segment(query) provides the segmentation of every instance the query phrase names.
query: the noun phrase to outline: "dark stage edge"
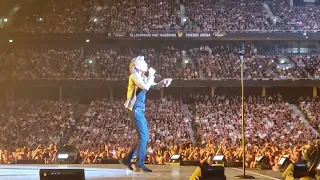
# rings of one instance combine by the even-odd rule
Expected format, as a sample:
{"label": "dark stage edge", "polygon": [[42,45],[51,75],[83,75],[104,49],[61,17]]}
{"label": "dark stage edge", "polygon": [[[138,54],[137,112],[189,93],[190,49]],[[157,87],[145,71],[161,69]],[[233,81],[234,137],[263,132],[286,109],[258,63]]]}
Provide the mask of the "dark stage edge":
{"label": "dark stage edge", "polygon": [[[119,165],[110,165],[105,164],[93,165],[18,165],[0,165],[0,180],[40,180],[39,175],[39,169],[85,169],[86,180],[102,180],[106,179],[119,180],[188,180],[192,174],[196,167],[188,166],[180,166],[158,165],[145,165],[152,169],[153,173],[133,172],[126,170],[123,166]],[[253,176],[258,180],[278,180],[282,179],[280,173],[269,170],[264,170],[248,169],[246,174]],[[225,168],[225,175],[227,176],[227,180],[236,180],[235,176],[242,174],[242,170],[238,168]]]}

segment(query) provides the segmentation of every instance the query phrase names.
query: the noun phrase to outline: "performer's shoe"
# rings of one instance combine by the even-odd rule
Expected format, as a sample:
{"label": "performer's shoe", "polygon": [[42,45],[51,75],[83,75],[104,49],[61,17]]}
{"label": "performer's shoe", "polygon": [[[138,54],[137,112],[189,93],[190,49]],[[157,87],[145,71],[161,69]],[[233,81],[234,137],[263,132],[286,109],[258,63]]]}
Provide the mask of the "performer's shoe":
{"label": "performer's shoe", "polygon": [[139,166],[135,165],[134,168],[133,172],[134,171],[135,172],[139,172],[143,171],[144,172],[152,172],[152,170],[143,165],[144,166]]}
{"label": "performer's shoe", "polygon": [[123,159],[119,159],[119,163],[125,166],[130,170],[133,170],[131,162],[132,161],[127,158],[121,158]]}

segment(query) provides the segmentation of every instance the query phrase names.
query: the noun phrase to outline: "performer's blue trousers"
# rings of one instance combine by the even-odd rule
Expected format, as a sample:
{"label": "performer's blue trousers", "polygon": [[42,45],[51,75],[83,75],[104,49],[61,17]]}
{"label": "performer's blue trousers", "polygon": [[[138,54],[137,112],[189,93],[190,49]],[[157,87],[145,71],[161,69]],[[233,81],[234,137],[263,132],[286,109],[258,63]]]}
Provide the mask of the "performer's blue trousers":
{"label": "performer's blue trousers", "polygon": [[138,137],[138,142],[137,144],[131,151],[128,155],[128,159],[132,159],[135,155],[137,159],[136,164],[136,165],[141,167],[144,163],[146,155],[147,143],[148,143],[149,135],[148,125],[144,114],[144,110],[136,109],[132,111],[132,117],[131,119],[134,126],[136,130]]}

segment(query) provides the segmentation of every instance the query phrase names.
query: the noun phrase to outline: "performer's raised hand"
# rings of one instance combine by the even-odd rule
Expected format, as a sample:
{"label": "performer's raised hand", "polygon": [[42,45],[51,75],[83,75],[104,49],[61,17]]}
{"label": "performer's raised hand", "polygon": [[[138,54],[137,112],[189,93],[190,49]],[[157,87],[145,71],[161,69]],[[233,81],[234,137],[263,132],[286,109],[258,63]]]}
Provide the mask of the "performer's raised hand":
{"label": "performer's raised hand", "polygon": [[155,83],[155,86],[156,84],[159,90],[161,87],[167,87],[171,84],[172,80],[171,78],[166,78],[164,79],[158,83]]}
{"label": "performer's raised hand", "polygon": [[171,78],[167,78],[163,80],[164,82],[164,86],[167,87],[171,84],[172,80]]}

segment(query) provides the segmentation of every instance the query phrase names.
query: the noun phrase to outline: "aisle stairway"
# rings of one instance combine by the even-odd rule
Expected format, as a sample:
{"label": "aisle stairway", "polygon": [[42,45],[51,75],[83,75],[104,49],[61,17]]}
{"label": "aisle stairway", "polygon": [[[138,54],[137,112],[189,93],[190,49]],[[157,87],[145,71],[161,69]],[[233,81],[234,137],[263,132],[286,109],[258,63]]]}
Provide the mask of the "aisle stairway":
{"label": "aisle stairway", "polygon": [[314,133],[315,134],[318,136],[319,136],[319,132],[311,126],[309,122],[307,120],[304,114],[305,113],[302,113],[298,107],[296,107],[298,106],[294,104],[290,104],[289,107],[296,116],[297,114],[300,118],[299,119],[305,123],[308,128],[312,129],[312,130]]}
{"label": "aisle stairway", "polygon": [[189,111],[189,105],[185,104],[183,106],[184,113],[186,114],[185,119],[187,119],[189,125],[188,128],[189,133],[190,137],[190,139],[193,145],[197,145],[201,143],[200,140],[201,142],[201,137],[199,133],[198,134],[197,125],[194,121],[194,119],[192,114],[193,113]]}
{"label": "aisle stairway", "polygon": [[185,117],[188,121],[189,126],[188,129],[191,139],[192,144],[193,143],[195,142],[194,133],[191,126],[191,120],[192,122],[191,117],[192,117],[190,112],[188,108],[188,105],[186,104],[184,104],[183,107],[184,112],[186,113],[186,117]]}
{"label": "aisle stairway", "polygon": [[74,125],[70,126],[70,130],[69,128],[68,131],[64,132],[64,137],[61,139],[59,144],[61,145],[66,144],[70,144],[70,142],[69,141],[71,136],[74,131],[76,126],[77,126],[77,124],[81,122],[81,119],[86,111],[87,111],[89,105],[85,104],[79,104],[76,108],[74,113],[75,121],[76,121]]}

